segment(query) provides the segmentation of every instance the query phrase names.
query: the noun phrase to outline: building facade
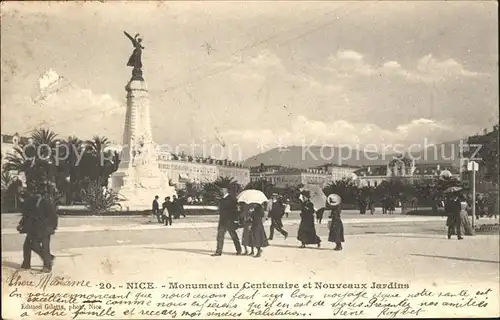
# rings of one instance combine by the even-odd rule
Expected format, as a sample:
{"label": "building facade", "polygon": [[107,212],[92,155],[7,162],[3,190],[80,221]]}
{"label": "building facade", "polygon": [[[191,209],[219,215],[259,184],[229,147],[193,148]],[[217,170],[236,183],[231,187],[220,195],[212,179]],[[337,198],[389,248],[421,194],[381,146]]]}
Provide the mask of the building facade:
{"label": "building facade", "polygon": [[326,164],[318,167],[317,168],[328,172],[331,176],[331,181],[337,181],[352,177],[352,174],[356,171],[360,169],[362,167],[345,165]]}
{"label": "building facade", "polygon": [[269,182],[279,188],[294,187],[300,184],[311,185],[327,185],[331,180],[331,174],[327,171],[319,168],[303,169],[292,168],[277,166],[262,166],[258,167],[254,167],[250,169],[250,181],[257,181],[264,180]]}
{"label": "building facade", "polygon": [[249,183],[250,179],[250,169],[244,166],[240,163],[234,162],[227,160],[220,160],[209,158],[180,155],[175,155],[168,152],[158,152],[158,164],[161,171],[168,179],[180,189],[184,188],[186,183],[208,183],[216,181],[219,177],[232,178],[238,183],[243,186]]}
{"label": "building facade", "polygon": [[437,178],[445,171],[449,171],[452,175],[452,177],[459,179],[461,178],[461,167],[451,162],[429,163],[425,163],[417,164],[414,159],[404,158],[401,159],[395,159],[385,165],[371,166],[365,166],[354,172],[356,176],[356,183],[360,186],[369,186],[376,187],[384,181],[394,177],[404,178],[410,181],[416,181]]}

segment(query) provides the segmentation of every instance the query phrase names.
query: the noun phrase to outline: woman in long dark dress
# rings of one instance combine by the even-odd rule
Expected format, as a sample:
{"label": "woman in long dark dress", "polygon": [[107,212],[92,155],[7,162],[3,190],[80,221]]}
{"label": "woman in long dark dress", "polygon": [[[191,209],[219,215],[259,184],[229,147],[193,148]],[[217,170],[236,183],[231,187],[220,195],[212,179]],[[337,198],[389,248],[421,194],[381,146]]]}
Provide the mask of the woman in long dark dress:
{"label": "woman in long dark dress", "polygon": [[314,223],[314,216],[315,212],[313,203],[310,200],[310,191],[303,191],[302,194],[304,200],[302,204],[301,217],[301,221],[299,227],[297,239],[301,242],[300,248],[305,248],[305,245],[312,244],[316,244],[320,248],[321,239],[317,236]]}
{"label": "woman in long dark dress", "polygon": [[257,248],[257,252],[254,257],[260,257],[262,253],[262,248],[269,246],[262,219],[264,218],[265,214],[262,205],[253,203],[249,205],[251,217],[252,221],[250,229],[251,237],[251,242],[253,246]]}
{"label": "woman in long dark dress", "polygon": [[342,250],[342,242],[344,242],[344,231],[343,224],[341,218],[341,208],[340,204],[335,206],[331,210],[331,217],[332,219],[330,224],[328,241],[336,244],[334,250],[338,251]]}
{"label": "woman in long dark dress", "polygon": [[251,232],[252,220],[250,209],[250,206],[247,204],[241,204],[241,219],[243,226],[242,241],[242,245],[244,248],[244,255],[249,255],[247,247],[251,248],[250,256],[254,254],[254,247],[252,241],[252,236]]}

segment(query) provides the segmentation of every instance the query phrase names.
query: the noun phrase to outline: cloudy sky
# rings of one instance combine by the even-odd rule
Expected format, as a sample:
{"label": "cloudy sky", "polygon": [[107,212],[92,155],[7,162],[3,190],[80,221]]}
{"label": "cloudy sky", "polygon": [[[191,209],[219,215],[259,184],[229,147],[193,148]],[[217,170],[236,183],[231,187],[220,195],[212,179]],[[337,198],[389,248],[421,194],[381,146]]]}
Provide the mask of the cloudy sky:
{"label": "cloudy sky", "polygon": [[[85,139],[99,133],[120,143],[125,111],[125,87],[132,70],[125,66],[133,47],[122,31],[140,33],[144,39],[143,64],[152,104],[151,110],[154,138],[156,142],[174,147],[180,144],[205,143],[207,147],[221,139],[227,146],[238,143],[244,158],[278,145],[322,144],[406,144],[452,140],[489,128],[498,120],[498,57],[497,2],[492,2],[325,2],[279,2],[131,3],[2,3],[1,46],[1,133],[25,133],[39,126],[49,127],[64,136],[75,134]],[[37,104],[32,101],[37,95],[37,79],[48,69],[54,70],[70,84]]]}

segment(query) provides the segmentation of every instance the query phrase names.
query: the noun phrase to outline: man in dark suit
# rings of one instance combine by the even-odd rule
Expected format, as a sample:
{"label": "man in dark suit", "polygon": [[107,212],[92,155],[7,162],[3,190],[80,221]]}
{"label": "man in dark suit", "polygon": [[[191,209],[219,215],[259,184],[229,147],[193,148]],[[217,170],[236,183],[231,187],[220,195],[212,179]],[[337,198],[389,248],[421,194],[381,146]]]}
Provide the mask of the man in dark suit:
{"label": "man in dark suit", "polygon": [[217,237],[217,247],[216,252],[211,256],[218,256],[222,255],[222,251],[224,243],[224,239],[226,232],[230,232],[229,233],[236,249],[237,255],[240,255],[242,250],[240,242],[238,236],[236,232],[237,226],[236,222],[238,218],[237,205],[237,201],[233,197],[229,195],[227,187],[221,189],[222,194],[222,198],[220,199],[219,208],[220,214],[218,226]]}
{"label": "man in dark suit", "polygon": [[162,213],[163,221],[167,227],[167,225],[172,225],[173,207],[173,205],[171,201],[170,202],[170,197],[166,197],[165,200],[162,205]]}
{"label": "man in dark suit", "polygon": [[173,195],[172,203],[173,213],[173,218],[176,219],[180,219],[181,211],[182,207],[181,209],[182,204],[181,203],[181,199],[177,198],[177,196],[175,195]]}
{"label": "man in dark suit", "polygon": [[161,223],[162,221],[161,214],[159,209],[159,205],[158,201],[159,197],[160,196],[156,195],[152,203],[152,211],[153,215],[157,217],[158,223]]}
{"label": "man in dark suit", "polygon": [[280,199],[278,199],[278,194],[274,193],[272,196],[272,200],[271,208],[269,212],[269,216],[271,219],[271,223],[269,236],[269,240],[273,239],[275,229],[283,235],[285,239],[288,237],[288,233],[281,228],[283,227],[282,218],[284,214],[284,205]]}
{"label": "man in dark suit", "polygon": [[33,188],[30,187],[29,194],[23,202],[22,214],[22,218],[17,228],[19,232],[27,234],[25,240],[23,247],[23,262],[21,266],[22,269],[31,269],[31,251],[35,252],[42,258],[43,264],[42,272],[51,272],[55,256],[50,253],[50,237],[54,234],[58,224],[58,218],[55,204],[48,191],[47,183],[45,181]]}

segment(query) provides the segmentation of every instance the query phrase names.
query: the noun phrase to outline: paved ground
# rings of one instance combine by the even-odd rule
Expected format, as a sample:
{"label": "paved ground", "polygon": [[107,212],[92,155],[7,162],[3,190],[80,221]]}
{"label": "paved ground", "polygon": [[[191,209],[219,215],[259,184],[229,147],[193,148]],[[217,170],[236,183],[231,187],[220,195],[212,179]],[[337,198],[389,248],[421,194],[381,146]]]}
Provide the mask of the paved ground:
{"label": "paved ground", "polygon": [[[143,294],[153,293],[155,301],[161,301],[161,294],[178,294],[193,292],[190,297],[164,297],[163,303],[194,303],[193,291],[169,288],[170,282],[187,283],[237,283],[241,285],[246,281],[256,283],[299,283],[301,288],[306,282],[340,283],[386,283],[409,284],[409,290],[367,290],[368,298],[361,298],[356,301],[367,301],[373,294],[386,293],[406,295],[427,289],[434,297],[406,298],[411,307],[385,307],[343,308],[330,304],[351,301],[355,298],[327,298],[324,294],[354,294],[359,291],[353,289],[299,289],[304,294],[312,295],[312,302],[323,300],[327,305],[305,308],[297,307],[279,308],[276,303],[306,303],[308,298],[291,297],[292,290],[269,290],[277,294],[283,294],[267,312],[283,312],[287,310],[297,312],[294,318],[315,317],[348,317],[341,312],[364,310],[364,317],[388,317],[384,312],[399,312],[398,317],[408,317],[413,315],[404,312],[421,309],[419,316],[498,316],[499,272],[499,237],[479,235],[467,238],[463,241],[447,240],[444,236],[407,233],[389,234],[347,235],[345,250],[340,252],[333,251],[331,243],[324,243],[322,248],[298,249],[295,239],[276,238],[260,258],[234,256],[231,242],[226,242],[226,254],[220,257],[209,256],[215,245],[214,241],[179,242],[167,244],[144,244],[123,246],[59,249],[54,250],[57,257],[53,275],[79,280],[92,280],[92,291],[96,294],[107,292],[125,293],[126,282],[137,281],[152,281],[157,289],[153,291],[141,290]],[[207,306],[195,317],[204,318],[218,316],[207,312],[215,309],[219,312],[242,312],[240,316],[224,314],[223,318],[263,318],[262,314],[251,313],[249,303],[263,303],[274,299],[262,297],[263,290],[245,290],[241,292],[249,296],[255,293],[253,300],[241,297],[233,300],[237,290],[202,290],[206,293],[227,293],[226,297],[215,298],[209,301],[220,305]],[[18,250],[13,252],[3,251],[2,272],[3,279],[8,279],[19,265],[22,253]],[[476,307],[426,307],[420,308],[416,301],[459,303],[464,303],[466,299],[456,295],[461,290],[467,290]],[[10,299],[6,304],[10,313],[3,312],[4,317],[20,315],[19,302]],[[58,292],[81,292],[85,289],[69,287],[56,287]],[[175,317],[181,318],[182,307],[155,308],[177,313]],[[23,272],[22,279],[39,279],[40,275]],[[125,306],[113,306],[114,310],[122,316]],[[115,291],[98,289],[108,283]],[[403,298],[378,299],[395,303]],[[478,301],[488,302],[487,306],[477,308]],[[155,309],[146,307],[136,307],[134,311]],[[2,290],[15,290],[4,283]],[[478,291],[490,292],[486,295],[477,295]],[[132,318],[153,318],[137,315]],[[54,292],[54,288],[48,287],[47,292]],[[19,292],[29,289],[18,288]],[[438,297],[438,292],[446,296]]]}
{"label": "paved ground", "polygon": [[[70,248],[118,245],[143,244],[167,244],[175,242],[205,241],[214,239],[216,233],[217,217],[213,216],[190,217],[174,221],[173,226],[164,226],[153,220],[151,216],[147,217],[74,217],[61,216],[58,230],[52,241],[52,247],[57,250]],[[346,235],[369,234],[413,233],[431,235],[446,236],[445,217],[422,217],[399,215],[364,215],[346,214],[343,219]],[[25,237],[19,234],[14,227],[17,223],[19,217],[15,215],[10,215],[2,218],[2,228],[1,243],[4,251],[19,250],[22,246]],[[295,239],[297,232],[299,221],[296,217],[292,216],[284,221],[285,229],[290,233],[290,239]],[[317,223],[317,230],[319,235],[325,238],[328,234],[326,220],[321,225]],[[498,223],[498,220],[490,219],[481,219],[481,223]],[[267,233],[270,222],[265,222]]]}
{"label": "paved ground", "polygon": [[[127,306],[112,306],[116,318],[266,318],[349,317],[362,310],[365,317],[455,316],[493,316],[499,314],[499,234],[468,236],[462,241],[446,239],[445,217],[420,217],[400,215],[360,215],[354,212],[346,212],[343,217],[346,237],[345,250],[340,252],[332,251],[333,245],[327,242],[326,220],[315,227],[323,241],[321,248],[299,249],[296,238],[298,223],[296,212],[283,222],[290,235],[286,240],[278,233],[260,259],[234,255],[234,247],[227,236],[222,257],[210,257],[215,248],[216,216],[192,217],[175,221],[173,227],[159,226],[149,217],[61,217],[59,230],[52,240],[52,251],[57,257],[52,277],[92,281],[92,288],[61,286],[48,288],[47,292],[82,292],[126,294],[126,281],[152,281],[156,287],[151,298],[156,307],[136,307],[135,311],[144,313],[125,317],[123,313]],[[14,228],[19,218],[15,215],[2,215],[2,278],[11,280],[21,261],[24,236],[17,233]],[[409,284],[409,289],[366,289],[367,297],[355,298],[353,289],[302,288],[308,282],[341,283],[380,283]],[[311,296],[302,298],[291,290],[267,289],[275,297],[263,297],[264,290],[245,289],[237,294],[238,289],[227,289],[228,282],[242,284],[246,281],[253,283],[298,283],[302,294]],[[12,300],[3,305],[10,306],[2,314],[3,318],[19,318],[21,303],[26,302],[26,296],[17,300],[5,294],[14,290],[24,295],[31,288],[9,286],[4,279],[2,283],[2,297]],[[226,290],[204,290],[206,294],[219,293],[218,297],[205,298],[195,297],[193,290],[168,288],[171,283],[224,283]],[[84,312],[104,312],[114,301],[102,299],[102,306],[84,306]],[[21,272],[21,278],[39,283],[41,275],[36,272]],[[39,257],[33,256],[33,269],[41,268]],[[201,310],[192,316],[182,315],[182,310]],[[362,300],[366,307],[349,307],[348,302],[358,303]],[[252,301],[256,303],[271,303],[269,307],[249,306]],[[437,302],[455,306],[421,306]],[[481,223],[499,223],[494,219],[480,219]],[[191,303],[204,303],[202,308],[192,308]],[[74,311],[66,310],[66,318],[75,316]],[[462,290],[468,290],[467,298],[457,294]],[[432,296],[414,295],[419,292],[431,292]],[[41,319],[54,318],[52,311],[43,309],[50,314]],[[147,294],[148,290],[132,291],[133,296],[139,293]],[[170,296],[189,292],[190,297]],[[28,309],[28,319],[37,311]],[[380,297],[376,295],[389,293],[393,296]],[[142,297],[129,298],[120,300],[138,300]],[[375,298],[379,303],[368,306]],[[105,313],[94,315],[105,319]],[[87,319],[82,313],[76,319]],[[153,315],[159,310],[166,313]],[[108,286],[115,289],[99,289]]]}
{"label": "paved ground", "polygon": [[[142,216],[91,216],[91,218],[87,216],[60,216],[60,227],[69,227],[87,225],[108,225],[106,226],[121,225],[144,224],[151,220],[151,215],[146,217]],[[402,215],[398,211],[393,215],[382,215],[381,212],[377,212],[373,215],[360,215],[358,210],[344,210],[342,214],[346,218],[357,218],[361,219],[382,218],[388,218]],[[4,214],[0,215],[2,229],[15,228],[20,218],[20,214],[13,213],[9,214]],[[180,220],[182,222],[190,223],[195,222],[216,222],[219,216],[215,215],[207,215],[205,216],[189,216]],[[293,220],[299,219],[299,211],[295,211],[290,214],[289,219]]]}

